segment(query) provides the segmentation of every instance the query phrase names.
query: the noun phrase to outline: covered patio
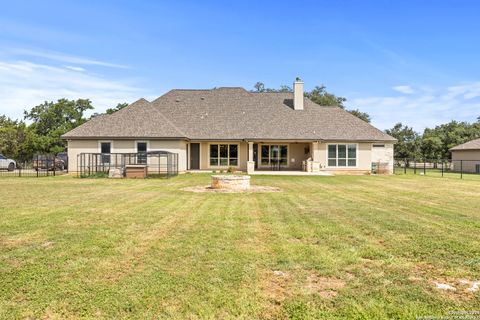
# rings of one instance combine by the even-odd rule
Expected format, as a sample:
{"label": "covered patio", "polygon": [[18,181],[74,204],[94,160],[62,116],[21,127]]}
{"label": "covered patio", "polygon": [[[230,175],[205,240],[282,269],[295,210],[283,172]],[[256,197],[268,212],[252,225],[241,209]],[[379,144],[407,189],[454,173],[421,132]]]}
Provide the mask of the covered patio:
{"label": "covered patio", "polygon": [[280,142],[276,141],[261,142],[257,141],[247,141],[248,147],[247,170],[247,174],[254,174],[307,175],[314,173],[320,173],[317,175],[327,175],[319,171],[320,167],[319,141],[284,141]]}

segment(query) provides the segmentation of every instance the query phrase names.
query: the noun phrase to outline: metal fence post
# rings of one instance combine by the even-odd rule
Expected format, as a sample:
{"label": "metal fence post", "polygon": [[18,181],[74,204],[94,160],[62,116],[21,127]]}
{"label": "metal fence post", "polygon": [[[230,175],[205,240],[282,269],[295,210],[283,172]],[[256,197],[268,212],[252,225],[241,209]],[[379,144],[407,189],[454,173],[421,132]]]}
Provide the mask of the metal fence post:
{"label": "metal fence post", "polygon": [[36,173],[38,179],[39,173],[39,164],[38,155],[37,153],[36,160]]}
{"label": "metal fence post", "polygon": [[461,167],[460,165],[461,169],[461,179],[463,179],[463,160],[460,160],[460,163]]}
{"label": "metal fence post", "polygon": [[416,159],[412,160],[414,161],[414,174],[416,174]]}
{"label": "metal fence post", "polygon": [[426,159],[424,159],[424,175],[426,175]]}
{"label": "metal fence post", "polygon": [[404,174],[408,173],[407,172],[407,160],[405,157],[404,162]]}
{"label": "metal fence post", "polygon": [[441,175],[443,178],[444,174],[444,160],[442,160],[441,163]]}

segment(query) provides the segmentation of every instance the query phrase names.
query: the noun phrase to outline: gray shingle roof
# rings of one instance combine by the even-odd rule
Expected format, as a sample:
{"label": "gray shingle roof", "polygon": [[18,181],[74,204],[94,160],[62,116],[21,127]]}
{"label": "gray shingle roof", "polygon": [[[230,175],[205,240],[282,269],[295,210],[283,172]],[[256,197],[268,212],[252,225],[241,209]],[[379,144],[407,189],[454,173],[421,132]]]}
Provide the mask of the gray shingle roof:
{"label": "gray shingle roof", "polygon": [[451,148],[450,150],[452,151],[471,150],[480,150],[480,138],[478,139],[472,140],[462,144],[456,146]]}
{"label": "gray shingle roof", "polygon": [[186,138],[185,134],[183,133],[162,114],[159,109],[154,107],[151,103],[144,99],[141,99],[110,115],[102,115],[95,117],[82,125],[66,133],[62,137],[67,139],[74,138],[129,138],[152,137],[159,137],[172,139],[175,138]]}
{"label": "gray shingle roof", "polygon": [[251,93],[242,88],[219,88],[210,90],[172,90],[150,103],[145,100],[141,100],[113,114],[94,119],[64,135],[65,138],[85,137],[150,137],[165,138],[182,137],[201,140],[249,139],[266,140],[302,140],[395,141],[394,138],[340,108],[320,106],[305,97],[303,110],[293,110],[293,93]]}

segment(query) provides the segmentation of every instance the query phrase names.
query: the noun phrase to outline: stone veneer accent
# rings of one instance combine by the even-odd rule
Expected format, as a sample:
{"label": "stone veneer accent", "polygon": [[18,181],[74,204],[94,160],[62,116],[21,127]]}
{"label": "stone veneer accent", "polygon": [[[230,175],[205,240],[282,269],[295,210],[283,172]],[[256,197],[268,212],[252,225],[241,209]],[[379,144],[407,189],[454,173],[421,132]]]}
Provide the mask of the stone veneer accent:
{"label": "stone veneer accent", "polygon": [[246,175],[213,175],[211,182],[211,189],[219,189],[240,190],[248,190],[250,187],[250,176]]}

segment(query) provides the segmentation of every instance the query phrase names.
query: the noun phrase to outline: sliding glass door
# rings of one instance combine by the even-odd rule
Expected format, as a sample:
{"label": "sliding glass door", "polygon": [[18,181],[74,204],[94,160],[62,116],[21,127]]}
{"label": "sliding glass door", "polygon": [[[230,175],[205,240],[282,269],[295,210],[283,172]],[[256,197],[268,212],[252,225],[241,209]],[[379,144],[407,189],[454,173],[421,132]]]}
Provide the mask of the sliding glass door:
{"label": "sliding glass door", "polygon": [[279,166],[288,166],[288,145],[284,145],[272,144],[267,145],[263,144],[261,147],[261,166],[268,166],[272,167]]}

